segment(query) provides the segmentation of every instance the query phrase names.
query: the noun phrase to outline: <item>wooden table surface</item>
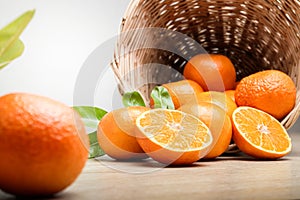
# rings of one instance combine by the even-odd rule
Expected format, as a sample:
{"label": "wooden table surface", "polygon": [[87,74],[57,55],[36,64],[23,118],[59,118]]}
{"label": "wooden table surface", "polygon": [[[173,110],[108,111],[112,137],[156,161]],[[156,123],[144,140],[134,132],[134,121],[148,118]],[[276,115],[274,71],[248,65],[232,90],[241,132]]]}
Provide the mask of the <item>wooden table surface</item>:
{"label": "wooden table surface", "polygon": [[[137,163],[133,162],[120,162],[114,161],[106,157],[96,160],[89,160],[86,165],[82,173],[78,178],[69,188],[49,199],[66,199],[70,200],[101,199],[174,199],[238,199],[300,199],[300,133],[291,133],[293,145],[293,149],[292,153],[282,159],[275,161],[259,161],[243,155],[231,157],[227,156],[223,156],[214,161],[206,161],[198,162],[191,166],[187,167],[162,167],[155,162],[151,161]],[[15,198],[0,191],[0,199],[13,199]]]}

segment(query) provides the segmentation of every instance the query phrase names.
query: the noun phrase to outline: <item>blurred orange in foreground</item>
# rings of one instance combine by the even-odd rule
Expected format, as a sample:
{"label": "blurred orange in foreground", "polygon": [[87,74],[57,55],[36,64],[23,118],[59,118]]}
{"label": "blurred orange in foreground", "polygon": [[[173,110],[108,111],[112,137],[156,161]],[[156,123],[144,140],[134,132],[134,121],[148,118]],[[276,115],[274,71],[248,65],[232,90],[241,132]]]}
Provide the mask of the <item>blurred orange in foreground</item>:
{"label": "blurred orange in foreground", "polygon": [[153,109],[143,113],[136,119],[137,131],[137,138],[138,142],[142,148],[150,157],[159,162],[169,165],[186,165],[191,164],[206,155],[210,149],[213,139],[209,129],[201,120],[194,116],[181,111],[164,109]]}
{"label": "blurred orange in foreground", "polygon": [[0,163],[0,187],[3,191],[17,195],[26,196],[48,195],[56,193],[64,189],[72,183],[80,173],[85,164],[88,157],[89,141],[85,131],[85,127],[79,115],[71,108],[63,104],[45,97],[21,93],[15,93],[0,97]]}
{"label": "blurred orange in foreground", "polygon": [[135,136],[135,122],[137,117],[141,114],[150,109],[145,107],[139,106],[131,106],[133,107],[122,108],[114,110],[106,114],[101,120],[99,124],[97,133],[98,141],[100,146],[106,154],[115,159],[119,160],[142,159],[148,157],[141,148],[138,143]]}
{"label": "blurred orange in foreground", "polygon": [[284,156],[291,151],[291,140],[288,134],[285,129],[278,120],[273,117],[265,112],[251,107],[241,106],[235,110],[232,117],[233,121],[234,128],[233,139],[236,144],[240,150],[247,154],[256,158],[269,159],[276,159]]}

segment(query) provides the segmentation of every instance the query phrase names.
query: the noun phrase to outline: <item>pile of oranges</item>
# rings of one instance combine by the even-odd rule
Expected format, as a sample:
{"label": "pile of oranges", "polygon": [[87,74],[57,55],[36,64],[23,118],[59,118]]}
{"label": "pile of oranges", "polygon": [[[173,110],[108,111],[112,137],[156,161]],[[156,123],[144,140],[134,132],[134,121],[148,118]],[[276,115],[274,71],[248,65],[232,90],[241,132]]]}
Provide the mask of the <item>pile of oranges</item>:
{"label": "pile of oranges", "polygon": [[151,158],[167,165],[185,165],[190,164],[200,159],[213,159],[221,155],[225,152],[232,141],[236,144],[241,151],[258,159],[277,159],[286,155],[291,151],[291,140],[285,129],[279,122],[294,108],[296,99],[296,87],[289,76],[279,70],[266,70],[249,75],[237,82],[235,68],[229,58],[223,55],[201,54],[195,56],[188,61],[183,72],[185,80],[163,84],[162,86],[167,90],[174,105],[174,110],[170,109],[155,108],[152,98],[148,107],[134,106],[115,110],[104,116],[98,127],[98,140],[101,147],[110,157],[120,160]]}
{"label": "pile of oranges", "polygon": [[[242,152],[259,159],[278,159],[288,154],[291,150],[291,139],[280,122],[294,107],[296,99],[296,88],[290,77],[281,71],[273,70],[268,70],[255,73],[244,78],[237,83],[235,68],[227,57],[220,55],[197,55],[186,64],[183,74],[187,79],[161,85],[167,92],[174,109],[158,108],[152,103],[157,102],[152,99],[149,106],[131,106],[114,110],[104,115],[98,124],[97,135],[99,144],[106,154],[117,160],[138,160],[150,158],[166,165],[186,165],[191,164],[201,159],[214,159],[224,153],[232,140]],[[86,162],[88,155],[89,143],[84,124],[79,115],[71,108],[59,102],[40,96],[22,93],[14,93],[0,97],[0,189],[9,193],[24,196],[50,195],[61,191],[67,187],[78,177]]]}

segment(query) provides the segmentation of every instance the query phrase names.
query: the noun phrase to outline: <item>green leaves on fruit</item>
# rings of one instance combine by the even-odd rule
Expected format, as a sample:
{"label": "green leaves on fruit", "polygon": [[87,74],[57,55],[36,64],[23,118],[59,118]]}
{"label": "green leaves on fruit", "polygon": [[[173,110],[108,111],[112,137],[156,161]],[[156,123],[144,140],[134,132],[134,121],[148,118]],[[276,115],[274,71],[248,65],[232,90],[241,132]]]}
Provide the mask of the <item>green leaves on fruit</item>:
{"label": "green leaves on fruit", "polygon": [[88,133],[90,144],[89,158],[93,158],[104,155],[105,154],[103,150],[101,148],[98,143],[97,136],[97,131],[98,123],[107,112],[107,111],[104,110],[96,107],[86,106],[74,106],[73,109],[77,111],[81,117],[85,125],[86,129]]}
{"label": "green leaves on fruit", "polygon": [[175,109],[172,99],[167,89],[162,86],[155,86],[150,95],[153,100],[154,104],[154,108],[174,109]]}
{"label": "green leaves on fruit", "polygon": [[132,91],[134,92],[128,92],[123,95],[122,100],[123,104],[125,107],[134,106],[144,106],[144,107],[146,106],[144,101],[140,93],[136,91]]}

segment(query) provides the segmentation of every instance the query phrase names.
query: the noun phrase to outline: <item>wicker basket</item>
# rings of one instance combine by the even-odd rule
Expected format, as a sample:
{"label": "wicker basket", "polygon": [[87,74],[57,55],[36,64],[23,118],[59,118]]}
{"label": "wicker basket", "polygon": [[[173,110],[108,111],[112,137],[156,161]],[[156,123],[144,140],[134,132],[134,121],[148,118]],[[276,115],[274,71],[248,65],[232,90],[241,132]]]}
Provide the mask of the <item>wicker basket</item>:
{"label": "wicker basket", "polygon": [[[300,0],[186,0],[132,0],[126,12],[121,25],[120,35],[117,42],[112,67],[119,85],[120,93],[138,89],[147,97],[153,85],[178,79],[183,71],[186,61],[194,55],[204,50],[196,46],[200,44],[208,53],[218,53],[228,56],[234,64],[237,72],[237,80],[255,72],[267,69],[278,69],[289,75],[297,86],[297,100],[295,108],[282,120],[282,124],[288,129],[294,124],[299,115],[300,106],[299,102],[300,78]],[[170,68],[175,69],[178,74],[168,75]]]}

